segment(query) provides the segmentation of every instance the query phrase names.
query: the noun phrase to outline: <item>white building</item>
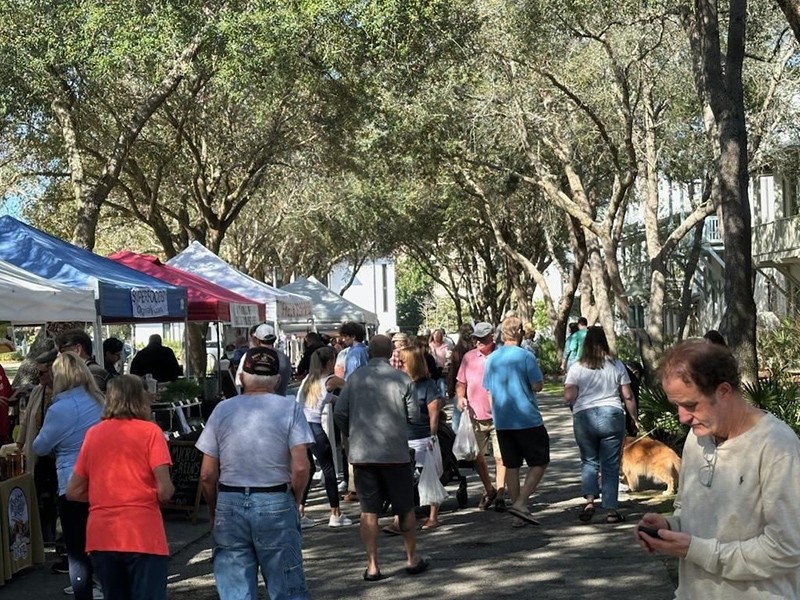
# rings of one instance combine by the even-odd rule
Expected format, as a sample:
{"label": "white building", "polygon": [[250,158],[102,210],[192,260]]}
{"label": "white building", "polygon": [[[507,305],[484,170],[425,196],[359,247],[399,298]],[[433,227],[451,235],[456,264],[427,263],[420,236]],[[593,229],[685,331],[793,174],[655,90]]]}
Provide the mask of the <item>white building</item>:
{"label": "white building", "polygon": [[[379,332],[383,332],[389,329],[397,330],[396,297],[396,277],[394,260],[390,258],[367,260],[357,271],[351,285],[345,292],[343,297],[361,307],[375,313],[379,320]],[[333,291],[338,294],[341,290],[350,280],[353,274],[352,266],[346,263],[340,263],[334,267],[328,277],[327,286]]]}

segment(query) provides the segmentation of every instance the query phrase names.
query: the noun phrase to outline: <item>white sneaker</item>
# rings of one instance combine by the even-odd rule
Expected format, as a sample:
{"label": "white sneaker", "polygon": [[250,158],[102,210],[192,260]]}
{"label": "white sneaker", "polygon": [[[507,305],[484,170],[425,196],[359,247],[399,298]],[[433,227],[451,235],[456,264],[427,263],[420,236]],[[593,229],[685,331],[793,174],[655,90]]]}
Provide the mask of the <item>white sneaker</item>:
{"label": "white sneaker", "polygon": [[338,491],[341,493],[347,492],[348,488],[347,482],[343,481],[338,484]]}
{"label": "white sneaker", "polygon": [[312,527],[315,525],[315,521],[307,516],[304,515],[300,520],[301,528],[302,529],[307,529]]}
{"label": "white sneaker", "polygon": [[[95,585],[93,588],[93,600],[104,600],[104,594],[99,586]],[[73,596],[74,594],[74,590],[72,586],[68,586],[63,589],[63,594]]]}
{"label": "white sneaker", "polygon": [[338,517],[332,515],[329,520],[329,527],[341,527],[345,526],[352,525],[352,520],[347,517],[344,513],[340,513]]}

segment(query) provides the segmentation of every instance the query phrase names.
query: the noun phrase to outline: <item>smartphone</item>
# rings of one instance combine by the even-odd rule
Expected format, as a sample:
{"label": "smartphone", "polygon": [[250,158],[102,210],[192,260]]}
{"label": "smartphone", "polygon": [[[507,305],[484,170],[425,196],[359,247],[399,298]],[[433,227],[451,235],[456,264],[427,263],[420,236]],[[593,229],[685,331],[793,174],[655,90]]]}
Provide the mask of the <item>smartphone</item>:
{"label": "smartphone", "polygon": [[658,529],[640,525],[638,527],[638,531],[644,533],[653,538],[660,539],[659,532],[658,534]]}

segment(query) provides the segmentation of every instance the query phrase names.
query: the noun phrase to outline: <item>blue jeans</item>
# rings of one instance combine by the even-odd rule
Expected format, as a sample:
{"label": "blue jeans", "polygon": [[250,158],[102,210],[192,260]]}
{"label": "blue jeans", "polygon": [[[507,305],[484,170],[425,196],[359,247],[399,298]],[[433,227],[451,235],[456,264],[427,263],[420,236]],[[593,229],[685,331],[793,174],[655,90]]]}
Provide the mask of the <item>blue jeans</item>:
{"label": "blue jeans", "polygon": [[91,555],[91,560],[96,574],[101,584],[105,600],[167,600],[167,582],[169,566],[169,556],[139,553],[95,551]]}
{"label": "blue jeans", "polygon": [[452,423],[453,432],[457,433],[459,428],[462,413],[458,406],[458,398],[454,396],[452,400],[453,404]]}
{"label": "blue jeans", "polygon": [[602,406],[584,410],[574,414],[573,419],[574,434],[580,451],[582,466],[581,486],[583,495],[597,497],[600,491],[597,479],[599,469],[602,475],[602,506],[607,509],[616,509],[618,504],[619,469],[625,433],[625,413],[620,407]]}
{"label": "blue jeans", "polygon": [[[329,504],[333,508],[338,508],[340,504],[338,492],[336,471],[334,466],[332,450],[330,442],[320,423],[308,423],[314,436],[315,441],[310,447],[311,456],[310,461],[313,476],[314,466],[314,457],[318,460],[324,475],[324,483]],[[306,504],[312,481],[310,476],[309,481],[303,494],[302,505]]]}
{"label": "blue jeans", "polygon": [[271,600],[306,600],[309,596],[303,569],[300,522],[295,500],[290,493],[264,493],[220,492],[218,496],[213,531],[214,548],[213,562],[217,588],[221,600],[256,600],[259,566]]}

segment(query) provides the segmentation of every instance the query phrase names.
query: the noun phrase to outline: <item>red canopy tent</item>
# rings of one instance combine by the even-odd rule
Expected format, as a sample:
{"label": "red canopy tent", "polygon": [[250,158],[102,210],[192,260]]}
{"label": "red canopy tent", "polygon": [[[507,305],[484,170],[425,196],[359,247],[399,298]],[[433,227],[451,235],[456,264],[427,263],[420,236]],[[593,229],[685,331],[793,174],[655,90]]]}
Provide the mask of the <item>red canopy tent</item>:
{"label": "red canopy tent", "polygon": [[233,322],[234,326],[249,326],[254,319],[257,310],[258,323],[266,321],[266,309],[265,305],[230,291],[209,281],[187,272],[164,264],[156,256],[139,254],[128,251],[123,251],[112,255],[109,258],[130,268],[174,285],[182,286],[187,289],[188,311],[188,321],[197,322]]}

